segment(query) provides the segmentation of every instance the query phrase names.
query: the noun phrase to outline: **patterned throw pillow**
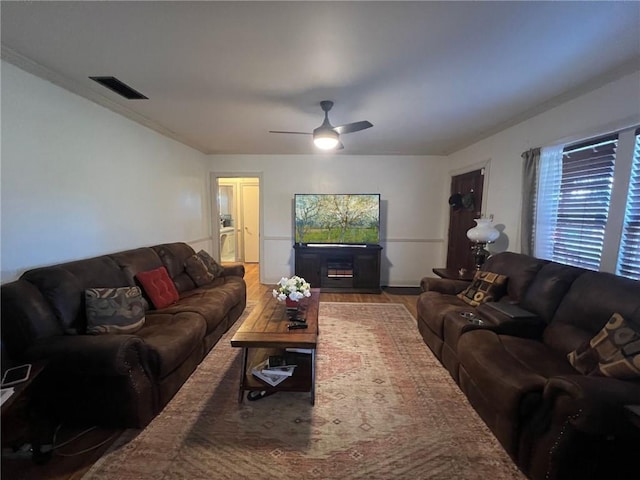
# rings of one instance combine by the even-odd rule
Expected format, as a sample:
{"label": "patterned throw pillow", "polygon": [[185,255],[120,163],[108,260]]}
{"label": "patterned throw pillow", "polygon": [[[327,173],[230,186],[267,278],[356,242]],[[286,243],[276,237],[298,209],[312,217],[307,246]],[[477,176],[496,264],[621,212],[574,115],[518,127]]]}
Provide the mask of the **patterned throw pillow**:
{"label": "patterned throw pillow", "polygon": [[93,288],[85,290],[86,313],[87,319],[87,334],[105,334],[118,333],[129,334],[134,333],[145,324],[145,310],[140,288],[136,287],[106,288]]}
{"label": "patterned throw pillow", "polygon": [[197,255],[193,255],[185,261],[185,269],[190,278],[195,282],[197,286],[202,286],[211,283],[215,277],[208,269],[202,258]]}
{"label": "patterned throw pillow", "polygon": [[622,379],[629,379],[640,378],[640,327],[626,321],[622,315],[615,312],[605,326],[588,342],[568,354],[567,357],[572,366],[582,374],[606,376]]}
{"label": "patterned throw pillow", "polygon": [[176,302],[179,298],[179,294],[165,267],[163,266],[156,269],[145,272],[141,272],[136,275],[137,280],[140,282],[144,290],[156,309],[164,308]]}
{"label": "patterned throw pillow", "polygon": [[485,271],[477,271],[470,285],[462,292],[456,296],[474,307],[489,301],[497,301],[505,292],[507,276]]}
{"label": "patterned throw pillow", "polygon": [[206,266],[210,273],[214,275],[214,277],[219,277],[223,275],[224,271],[224,267],[217,263],[215,259],[208,254],[205,250],[200,250],[196,255],[201,258]]}

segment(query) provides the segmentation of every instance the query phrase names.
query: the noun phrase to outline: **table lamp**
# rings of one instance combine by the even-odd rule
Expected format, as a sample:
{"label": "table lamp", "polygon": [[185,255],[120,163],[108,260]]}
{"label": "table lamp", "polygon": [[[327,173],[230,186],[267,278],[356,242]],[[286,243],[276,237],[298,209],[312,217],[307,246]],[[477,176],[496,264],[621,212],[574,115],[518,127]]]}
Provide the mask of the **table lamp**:
{"label": "table lamp", "polygon": [[485,249],[486,245],[495,241],[500,236],[500,232],[493,226],[493,218],[480,218],[473,220],[476,222],[476,226],[467,231],[466,235],[473,243],[471,248],[476,266],[475,268],[479,270],[484,263],[486,259],[490,256],[490,252]]}

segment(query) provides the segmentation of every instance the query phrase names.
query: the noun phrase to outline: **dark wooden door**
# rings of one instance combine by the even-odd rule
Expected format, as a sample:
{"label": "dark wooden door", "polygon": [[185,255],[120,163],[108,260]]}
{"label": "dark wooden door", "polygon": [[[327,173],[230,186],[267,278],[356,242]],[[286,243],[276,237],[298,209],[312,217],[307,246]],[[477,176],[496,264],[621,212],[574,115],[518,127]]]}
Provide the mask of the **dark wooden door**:
{"label": "dark wooden door", "polygon": [[457,269],[464,268],[468,270],[476,269],[471,250],[471,243],[466,236],[466,232],[475,225],[474,219],[479,218],[481,214],[484,177],[484,168],[452,177],[451,188],[451,202],[455,205],[450,205],[450,215],[448,237],[447,268]]}

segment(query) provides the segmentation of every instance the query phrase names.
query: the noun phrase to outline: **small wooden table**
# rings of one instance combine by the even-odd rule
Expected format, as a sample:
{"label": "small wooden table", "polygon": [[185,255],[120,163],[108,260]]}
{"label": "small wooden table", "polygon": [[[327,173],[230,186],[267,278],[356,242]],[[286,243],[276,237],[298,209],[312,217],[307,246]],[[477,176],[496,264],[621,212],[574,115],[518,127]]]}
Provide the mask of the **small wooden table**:
{"label": "small wooden table", "polygon": [[[270,391],[295,391],[310,392],[311,405],[315,403],[315,394],[316,352],[318,336],[318,317],[320,288],[311,289],[311,296],[300,301],[301,314],[306,318],[307,329],[288,330],[287,326],[290,322],[286,312],[286,306],[275,299],[271,299],[255,309],[243,322],[231,340],[231,346],[244,348],[238,402],[243,401],[245,391],[265,390]],[[300,360],[292,376],[276,386],[271,386],[254,377],[251,372],[251,368],[259,363],[270,355],[279,354],[286,348],[304,349],[310,351],[310,355],[302,355]]]}
{"label": "small wooden table", "polygon": [[33,406],[31,399],[35,384],[47,365],[46,361],[33,362],[28,380],[14,386],[14,394],[1,405],[2,446],[12,446],[12,442],[24,441],[20,434],[26,430],[26,439],[31,445],[33,463],[42,464],[49,460],[52,451],[43,452],[41,442],[46,428],[44,424],[45,420],[38,408]]}
{"label": "small wooden table", "polygon": [[467,281],[472,281],[477,270],[466,270],[464,274],[461,276],[458,269],[442,268],[432,268],[433,273],[442,278],[447,279],[451,279]]}

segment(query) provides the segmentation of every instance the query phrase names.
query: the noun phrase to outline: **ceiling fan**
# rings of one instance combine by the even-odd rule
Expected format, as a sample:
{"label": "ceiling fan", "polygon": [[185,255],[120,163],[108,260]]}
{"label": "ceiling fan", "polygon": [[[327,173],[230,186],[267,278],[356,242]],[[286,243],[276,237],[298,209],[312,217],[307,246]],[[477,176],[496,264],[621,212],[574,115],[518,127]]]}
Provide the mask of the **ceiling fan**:
{"label": "ceiling fan", "polygon": [[269,131],[269,133],[299,134],[308,135],[313,135],[314,144],[319,148],[324,150],[341,149],[344,147],[339,138],[341,134],[351,133],[363,130],[374,126],[368,121],[361,121],[333,127],[328,118],[328,113],[334,105],[333,101],[326,100],[319,103],[325,114],[323,123],[311,133],[307,132],[285,131]]}

